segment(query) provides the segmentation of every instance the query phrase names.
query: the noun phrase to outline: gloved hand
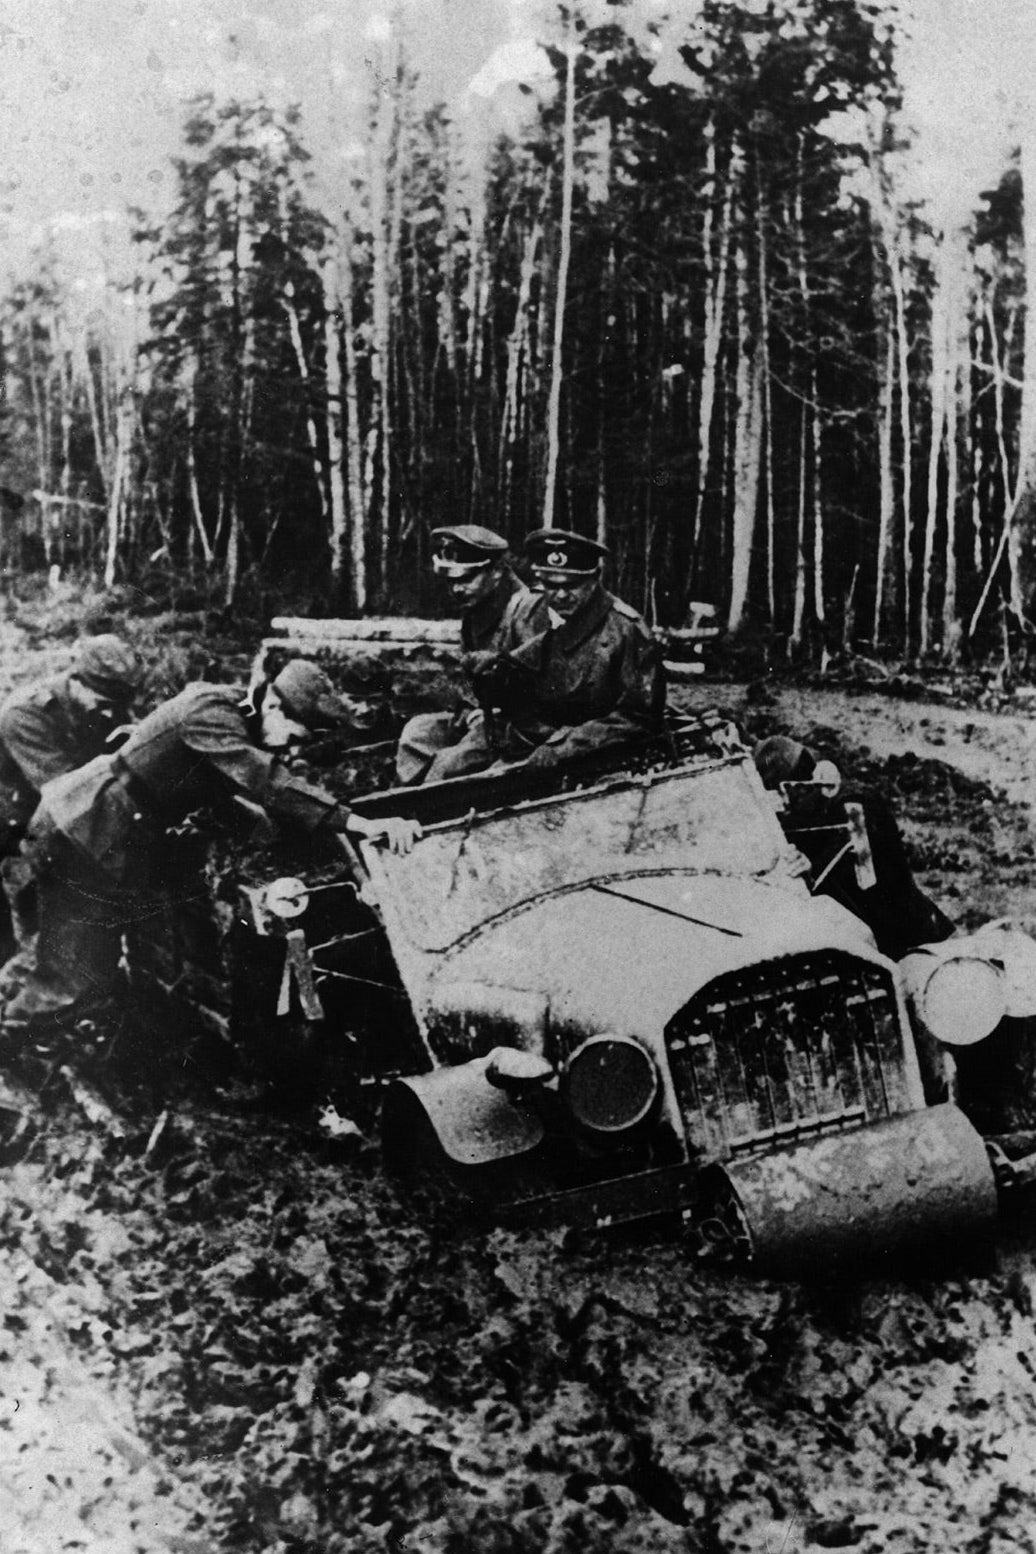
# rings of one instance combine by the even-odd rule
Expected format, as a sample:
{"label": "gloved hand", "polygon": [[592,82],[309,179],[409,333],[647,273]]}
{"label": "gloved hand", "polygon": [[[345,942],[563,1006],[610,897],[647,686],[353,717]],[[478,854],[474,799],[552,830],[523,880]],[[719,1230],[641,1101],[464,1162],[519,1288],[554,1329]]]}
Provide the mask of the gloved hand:
{"label": "gloved hand", "polygon": [[415,842],[422,834],[422,828],[416,820],[395,816],[378,819],[367,819],[352,812],[343,828],[350,833],[371,840],[383,840],[393,854],[402,855],[411,852]]}
{"label": "gloved hand", "polygon": [[560,744],[547,742],[536,747],[527,758],[524,764],[528,770],[551,770],[562,764],[564,758]]}
{"label": "gloved hand", "polygon": [[789,845],[782,853],[774,870],[774,874],[791,879],[806,878],[810,873],[812,866],[810,859],[796,847]]}
{"label": "gloved hand", "polygon": [[462,654],[460,662],[465,673],[473,680],[479,675],[491,671],[501,655],[493,650],[478,650]]}

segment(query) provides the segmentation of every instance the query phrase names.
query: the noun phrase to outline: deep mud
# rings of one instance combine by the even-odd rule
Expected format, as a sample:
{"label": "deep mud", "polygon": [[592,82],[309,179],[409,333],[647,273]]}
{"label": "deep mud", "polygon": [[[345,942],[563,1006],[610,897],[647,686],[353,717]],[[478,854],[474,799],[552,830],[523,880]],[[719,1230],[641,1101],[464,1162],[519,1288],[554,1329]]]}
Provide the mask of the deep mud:
{"label": "deep mud", "polygon": [[[1036,1259],[1024,1218],[1005,1224],[997,1249],[963,1247],[954,1266],[904,1281],[879,1268],[853,1287],[783,1285],[720,1275],[672,1244],[612,1244],[566,1233],[476,1233],[458,1217],[405,1202],[383,1178],[373,1145],[301,1118],[248,1110],[236,1082],[200,1049],[165,1042],[147,1017],[127,1006],[74,1042],[8,1052],[4,1069],[35,1095],[31,1130],[6,1139],[0,1198],[2,1337],[0,1544],[6,1554],[180,1550],[190,1554],[498,1554],[575,1551],[782,1554],[813,1548],[991,1554],[1036,1550]],[[808,737],[893,796],[926,885],[965,926],[1002,913],[1029,915],[1033,849],[1022,719],[828,692],[752,693],[717,685],[684,697],[726,703],[756,736],[779,726]],[[27,671],[26,635],[8,624],[0,636],[3,678]]]}

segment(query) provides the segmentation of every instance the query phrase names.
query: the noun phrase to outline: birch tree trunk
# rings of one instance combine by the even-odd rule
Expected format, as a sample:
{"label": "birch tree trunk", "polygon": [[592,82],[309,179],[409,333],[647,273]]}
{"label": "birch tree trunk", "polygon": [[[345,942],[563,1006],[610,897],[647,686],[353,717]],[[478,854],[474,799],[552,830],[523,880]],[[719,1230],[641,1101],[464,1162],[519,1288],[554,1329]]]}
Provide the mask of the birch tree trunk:
{"label": "birch tree trunk", "polygon": [[1016,497],[1008,516],[1009,606],[1017,621],[1028,620],[1036,579],[1036,129],[1030,111],[1024,122],[1020,159],[1023,193],[1023,228],[1026,300],[1024,364]]}
{"label": "birch tree trunk", "polygon": [[[823,451],[823,427],[819,396],[818,376],[815,365],[811,368],[810,383],[812,410],[812,501],[814,526],[813,535],[813,598],[815,618],[819,627],[823,628],[826,622],[825,585],[826,550],[823,505],[822,457]],[[826,643],[822,650],[822,668],[826,668],[827,650]]]}
{"label": "birch tree trunk", "polygon": [[369,493],[364,481],[363,436],[360,419],[354,312],[352,254],[353,231],[351,222],[347,220],[340,248],[341,268],[340,291],[346,372],[343,405],[347,458],[349,505],[349,531],[348,540],[350,591],[350,604],[361,613],[367,605],[367,524],[369,505]]}
{"label": "birch tree trunk", "polygon": [[187,473],[192,517],[206,568],[211,568],[215,558],[214,549],[204,519],[197,473],[195,445],[196,437],[196,398],[197,360],[192,360],[185,373],[184,392],[187,426]]}
{"label": "birch tree trunk", "polygon": [[982,361],[984,332],[984,316],[977,308],[972,315],[971,336],[961,378],[961,418],[965,433],[969,469],[971,537],[972,541],[972,567],[977,579],[983,575],[985,530],[981,492],[984,466],[982,428],[984,423],[976,418],[976,405],[968,363]]}
{"label": "birch tree trunk", "polygon": [[546,424],[547,460],[541,523],[546,527],[553,523],[560,436],[560,414],[564,337],[564,321],[570,260],[574,175],[574,108],[576,43],[570,38],[566,44],[565,98],[562,164],[562,201],[557,278],[556,282],[550,382]]}
{"label": "birch tree trunk", "polygon": [[1004,514],[1000,537],[976,605],[967,628],[967,636],[973,636],[981,619],[1011,538],[1014,517],[1019,497],[1020,468],[1012,478],[1005,426],[1004,388],[1006,377],[1005,363],[1009,355],[1018,315],[1016,308],[1011,310],[1008,328],[1002,351],[998,339],[995,314],[991,302],[987,298],[985,312],[993,380],[994,411],[999,465],[1002,487]]}
{"label": "birch tree trunk", "polygon": [[[822,458],[823,429],[819,400],[816,349],[812,334],[812,298],[805,251],[803,197],[803,147],[800,139],[797,154],[794,205],[798,282],[802,307],[804,350],[809,356],[809,393],[811,434],[811,499],[813,522],[812,588],[814,617],[819,628],[824,626],[826,617],[825,594],[825,541],[823,515]],[[823,651],[826,661],[826,645]]]}
{"label": "birch tree trunk", "polygon": [[240,471],[247,459],[251,436],[252,411],[255,388],[255,321],[250,308],[245,316],[242,346],[241,385],[237,423],[238,448],[234,463],[234,473],[228,501],[229,530],[226,563],[224,598],[227,605],[232,605],[240,579],[242,558],[242,533],[240,505]]}
{"label": "birch tree trunk", "polygon": [[[602,271],[599,286],[601,321],[597,336],[596,369],[597,426],[596,433],[596,517],[595,532],[598,543],[608,545],[607,465],[606,456],[606,346],[608,330],[603,326],[614,292],[615,259],[613,246],[609,246],[607,262]],[[650,559],[645,546],[645,560]]]}
{"label": "birch tree trunk", "polygon": [[[956,619],[957,567],[956,552],[956,508],[959,483],[957,436],[957,382],[959,374],[960,337],[967,244],[961,229],[946,231],[939,246],[932,305],[932,357],[931,380],[932,422],[928,467],[927,509],[919,643],[922,654],[931,649],[933,624],[932,591],[936,540],[941,521],[944,531],[943,604],[941,615],[944,646],[953,650],[958,630]],[[939,508],[940,469],[945,463],[945,500]]]}
{"label": "birch tree trunk", "polygon": [[899,421],[901,456],[902,569],[902,624],[904,649],[909,654],[911,641],[913,579],[912,468],[913,441],[906,295],[898,236],[887,212],[886,247],[893,297],[893,311],[899,396]]}
{"label": "birch tree trunk", "polygon": [[962,413],[961,384],[970,381],[969,338],[969,303],[966,273],[969,251],[965,233],[959,232],[953,250],[954,270],[948,335],[946,444],[947,448],[947,476],[945,506],[944,565],[944,586],[942,620],[942,642],[944,654],[953,662],[958,658],[962,629],[958,614],[957,512],[960,484],[960,428],[969,426],[969,418]]}
{"label": "birch tree trunk", "polygon": [[49,406],[35,349],[33,317],[30,313],[26,335],[26,344],[35,435],[38,481],[39,490],[49,494],[51,485],[51,447]]}
{"label": "birch tree trunk", "polygon": [[919,648],[922,655],[928,652],[930,645],[932,575],[938,517],[938,487],[940,466],[945,437],[947,412],[946,397],[949,287],[943,259],[937,262],[931,314],[931,371],[930,378],[931,424],[928,460],[927,495],[920,610]]}
{"label": "birch tree trunk", "polygon": [[725,306],[732,199],[739,180],[740,153],[737,141],[733,143],[721,217],[718,254],[713,255],[712,212],[716,173],[715,129],[710,122],[707,128],[705,214],[703,221],[703,255],[706,279],[704,306],[704,337],[702,379],[699,400],[698,429],[698,479],[692,530],[692,556],[696,556],[700,542],[703,510],[711,462],[712,428],[717,386],[717,369],[721,345]]}
{"label": "birch tree trunk", "polygon": [[774,484],[772,393],[770,369],[770,318],[767,249],[767,220],[766,199],[760,182],[757,204],[758,281],[760,317],[759,366],[762,381],[763,455],[766,492],[766,581],[768,616],[771,627],[776,624],[776,597],[775,556],[776,526]]}
{"label": "birch tree trunk", "polygon": [[468,227],[468,266],[463,295],[463,304],[466,316],[465,345],[465,361],[467,373],[467,395],[469,404],[473,400],[475,388],[480,379],[482,366],[482,327],[486,293],[485,286],[485,222],[486,214],[484,190],[479,186],[471,190],[469,200]]}
{"label": "birch tree trunk", "polygon": [[[301,381],[306,394],[305,419],[308,443],[322,521],[326,527],[329,514],[329,500],[316,423],[310,398],[311,378],[303,341],[300,323],[290,284],[281,300],[288,320],[290,337]],[[340,437],[338,462],[339,478],[341,470]]]}
{"label": "birch tree trunk", "polygon": [[81,376],[85,391],[94,446],[95,464],[102,491],[107,500],[111,460],[106,438],[100,416],[93,368],[90,358],[88,343],[84,338],[81,359]]}
{"label": "birch tree trunk", "polygon": [[543,233],[541,222],[536,220],[526,235],[523,251],[514,321],[508,342],[504,400],[501,417],[498,462],[500,470],[501,503],[505,524],[510,520],[515,448],[521,434],[529,337],[529,307],[537,254]]}
{"label": "birch tree trunk", "polygon": [[115,454],[108,499],[106,534],[106,555],[104,573],[104,585],[110,589],[116,580],[129,470],[133,422],[133,409],[130,389],[125,385],[117,405],[115,420]]}
{"label": "birch tree trunk", "polygon": [[61,465],[58,482],[61,496],[68,499],[71,482],[71,442],[73,415],[72,410],[72,387],[71,352],[66,348],[63,332],[58,328],[56,320],[52,320],[50,333],[51,345],[55,366],[55,376],[58,399],[58,416],[60,431]]}
{"label": "birch tree trunk", "polygon": [[390,165],[395,108],[393,100],[384,89],[379,89],[370,162],[370,211],[372,231],[372,261],[370,362],[373,402],[368,441],[366,489],[373,494],[376,478],[380,477],[380,514],[377,528],[379,583],[384,588],[388,564],[389,518],[392,497],[391,464],[392,417],[390,399],[391,322],[389,246],[390,242]]}
{"label": "birch tree trunk", "polygon": [[340,593],[344,577],[348,519],[344,467],[341,337],[342,313],[339,293],[340,269],[335,258],[325,260],[321,273],[324,313],[326,428],[328,455],[327,476],[330,512],[330,531],[329,535],[332,582],[336,595]]}
{"label": "birch tree trunk", "polygon": [[748,313],[748,258],[743,245],[739,243],[734,257],[737,324],[733,472],[733,509],[731,540],[730,601],[727,627],[733,634],[742,624],[747,601],[758,493],[761,446],[761,385],[760,346],[751,347]]}
{"label": "birch tree trunk", "polygon": [[874,604],[871,640],[876,647],[882,641],[887,593],[891,593],[892,577],[892,534],[895,504],[892,459],[895,376],[895,340],[886,311],[885,330],[885,358],[879,381],[878,432],[879,480],[879,528],[877,545]]}
{"label": "birch tree trunk", "polygon": [[801,644],[804,630],[806,597],[806,513],[807,509],[806,484],[807,424],[805,403],[800,408],[796,529],[796,553],[794,595],[792,627],[789,640],[789,648],[796,648]]}

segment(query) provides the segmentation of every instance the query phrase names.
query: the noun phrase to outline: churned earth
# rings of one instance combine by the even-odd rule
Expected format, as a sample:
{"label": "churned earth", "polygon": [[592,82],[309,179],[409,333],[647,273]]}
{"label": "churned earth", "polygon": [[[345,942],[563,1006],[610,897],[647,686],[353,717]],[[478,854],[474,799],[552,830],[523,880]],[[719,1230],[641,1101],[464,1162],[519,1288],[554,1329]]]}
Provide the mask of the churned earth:
{"label": "churned earth", "polygon": [[[567,1232],[475,1232],[457,1215],[417,1208],[384,1180],[373,1143],[303,1117],[245,1111],[233,1082],[158,1034],[149,1013],[125,1005],[74,1041],[4,1052],[3,1075],[30,1093],[30,1126],[7,1123],[0,1148],[0,1546],[6,1554],[159,1554],[560,1554],[572,1551],[786,1554],[825,1547],[894,1554],[1003,1554],[1036,1549],[1036,1250],[1023,1210],[1004,1226],[995,1259],[967,1247],[951,1271],[903,1280],[878,1269],[856,1286],[772,1284],[706,1269],[675,1244],[614,1244]],[[1029,720],[1020,701],[1000,712],[788,684],[695,686],[678,694],[688,705],[723,704],[756,736],[780,727],[804,737],[891,793],[927,888],[967,927],[1003,913],[1030,919],[1034,855]],[[123,617],[63,596],[44,605],[9,605],[0,629],[0,688],[63,659],[77,625],[122,626]],[[224,647],[175,622],[150,617],[136,628],[160,653],[169,683]]]}

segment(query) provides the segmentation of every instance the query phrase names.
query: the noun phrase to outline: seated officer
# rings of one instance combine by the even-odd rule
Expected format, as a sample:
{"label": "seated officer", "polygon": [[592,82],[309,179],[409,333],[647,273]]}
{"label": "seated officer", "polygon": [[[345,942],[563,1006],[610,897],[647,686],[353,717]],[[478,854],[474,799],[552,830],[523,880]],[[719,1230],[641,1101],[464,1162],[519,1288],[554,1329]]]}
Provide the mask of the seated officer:
{"label": "seated officer", "polygon": [[810,863],[807,879],[812,892],[832,896],[870,927],[880,952],[896,960],[918,945],[940,941],[952,935],[953,924],[933,901],[926,897],[915,881],[897,823],[885,799],[864,787],[842,791],[839,769],[830,761],[817,761],[811,749],[786,736],[772,736],[759,743],[752,754],[766,788],[780,793],[779,817],[786,837]]}
{"label": "seated officer", "polygon": [[[528,589],[510,565],[507,541],[496,532],[478,525],[460,525],[433,529],[433,571],[445,580],[452,600],[461,609],[462,662],[469,676],[497,652],[519,646],[526,639],[543,631],[548,625],[546,607],[541,596]],[[445,775],[458,775],[455,748],[463,738],[477,710],[472,703],[455,710],[415,715],[402,729],[396,759],[398,781],[409,784],[435,780]]]}
{"label": "seated officer", "polygon": [[514,649],[499,653],[474,671],[473,680],[485,713],[473,721],[458,750],[467,772],[484,768],[496,760],[525,761],[532,768],[547,768],[661,728],[666,692],[660,652],[651,631],[634,609],[604,590],[600,567],[608,549],[594,540],[553,528],[533,532],[526,541],[525,553],[550,612],[549,629]]}

